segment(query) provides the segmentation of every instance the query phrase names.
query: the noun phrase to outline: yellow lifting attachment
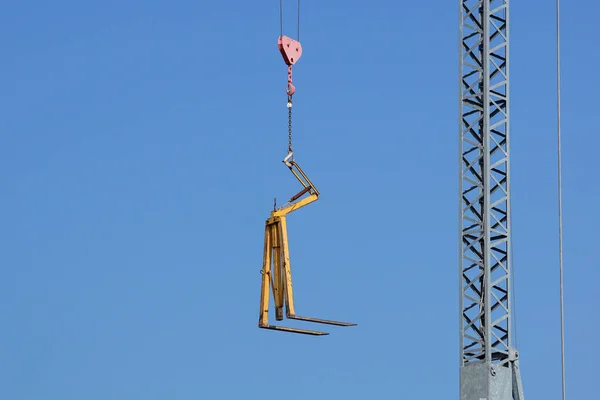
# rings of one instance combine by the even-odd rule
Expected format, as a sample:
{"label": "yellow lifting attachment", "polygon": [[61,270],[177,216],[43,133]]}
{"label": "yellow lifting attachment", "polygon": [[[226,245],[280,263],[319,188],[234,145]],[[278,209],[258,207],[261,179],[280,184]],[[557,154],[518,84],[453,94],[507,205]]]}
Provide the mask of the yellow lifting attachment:
{"label": "yellow lifting attachment", "polygon": [[[319,195],[318,191],[299,166],[292,158],[293,154],[291,150],[283,161],[305,188],[289,199],[285,205],[271,212],[270,217],[266,220],[262,277],[260,305],[259,328],[269,329],[311,335],[329,335],[325,332],[269,325],[269,311],[270,289],[272,287],[275,307],[275,316],[277,321],[283,320],[283,307],[285,302],[287,319],[299,320],[341,326],[355,326],[357,324],[297,316],[295,312],[287,230],[286,215],[317,200]],[[305,193],[310,195],[299,200]]]}

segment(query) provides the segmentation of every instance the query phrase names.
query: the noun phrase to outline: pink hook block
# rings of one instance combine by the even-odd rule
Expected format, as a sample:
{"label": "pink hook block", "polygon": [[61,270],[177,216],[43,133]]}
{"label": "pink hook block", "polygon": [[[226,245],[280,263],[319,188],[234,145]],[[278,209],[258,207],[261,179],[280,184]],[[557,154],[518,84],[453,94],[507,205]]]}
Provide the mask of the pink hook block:
{"label": "pink hook block", "polygon": [[278,39],[278,47],[284,59],[285,63],[289,66],[295,64],[302,55],[302,48],[301,43],[297,41],[290,38],[286,36],[280,36]]}

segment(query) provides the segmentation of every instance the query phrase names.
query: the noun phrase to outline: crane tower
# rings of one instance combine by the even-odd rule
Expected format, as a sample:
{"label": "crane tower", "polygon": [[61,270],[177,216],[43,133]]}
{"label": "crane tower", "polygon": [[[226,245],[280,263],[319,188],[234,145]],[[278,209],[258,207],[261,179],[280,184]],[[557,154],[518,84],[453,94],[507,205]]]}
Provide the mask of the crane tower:
{"label": "crane tower", "polygon": [[524,400],[517,352],[513,343],[514,339],[512,311],[512,285],[509,122],[509,0],[459,0],[460,12],[460,216],[460,400]]}

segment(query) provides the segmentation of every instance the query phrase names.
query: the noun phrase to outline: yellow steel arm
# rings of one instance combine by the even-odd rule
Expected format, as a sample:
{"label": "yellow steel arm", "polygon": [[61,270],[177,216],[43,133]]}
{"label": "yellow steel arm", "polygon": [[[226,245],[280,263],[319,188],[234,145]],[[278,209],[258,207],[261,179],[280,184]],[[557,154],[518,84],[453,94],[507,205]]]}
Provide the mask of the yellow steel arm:
{"label": "yellow steel arm", "polygon": [[[305,188],[290,198],[284,206],[271,212],[270,217],[266,220],[261,290],[259,328],[279,330],[290,332],[315,335],[328,335],[324,332],[270,325],[268,315],[269,309],[270,289],[272,289],[275,306],[276,320],[283,321],[283,308],[285,304],[287,318],[312,322],[343,326],[353,326],[357,324],[297,316],[295,312],[288,239],[286,215],[317,200],[319,193],[312,183],[295,161],[291,160],[292,152],[283,161]],[[308,193],[307,197],[297,200]]]}

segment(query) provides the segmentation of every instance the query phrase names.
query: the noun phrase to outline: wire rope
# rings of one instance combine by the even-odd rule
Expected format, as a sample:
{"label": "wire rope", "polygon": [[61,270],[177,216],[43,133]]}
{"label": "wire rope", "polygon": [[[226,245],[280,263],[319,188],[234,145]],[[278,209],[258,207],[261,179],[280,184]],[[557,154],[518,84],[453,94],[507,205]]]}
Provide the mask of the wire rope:
{"label": "wire rope", "polygon": [[562,155],[561,132],[561,66],[560,31],[560,0],[556,0],[556,51],[557,73],[556,77],[557,81],[557,152],[558,174],[558,225],[559,247],[559,268],[560,290],[560,318],[561,340],[561,371],[562,393],[562,400],[566,399],[565,359],[564,318],[564,300],[563,277],[563,217],[562,194]]}

